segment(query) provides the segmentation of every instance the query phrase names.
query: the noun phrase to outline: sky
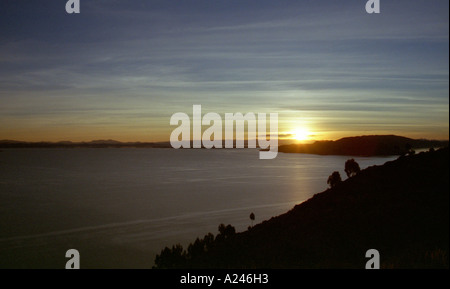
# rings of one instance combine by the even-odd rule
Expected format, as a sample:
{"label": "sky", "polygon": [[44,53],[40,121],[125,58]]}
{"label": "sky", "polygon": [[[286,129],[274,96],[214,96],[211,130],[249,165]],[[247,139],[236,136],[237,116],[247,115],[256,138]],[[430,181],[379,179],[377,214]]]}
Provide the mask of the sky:
{"label": "sky", "polygon": [[168,141],[174,126],[169,125],[173,113],[182,112],[192,115],[193,105],[202,105],[202,113],[279,113],[279,136],[321,140],[362,135],[393,134],[416,138],[449,139],[449,2],[445,0],[381,0],[381,14],[366,14],[365,0],[132,0],[80,0],[81,14],[67,14],[65,10],[66,0],[31,1],[27,0],[0,0],[0,138],[28,141],[85,141],[101,139],[113,139],[123,141]]}

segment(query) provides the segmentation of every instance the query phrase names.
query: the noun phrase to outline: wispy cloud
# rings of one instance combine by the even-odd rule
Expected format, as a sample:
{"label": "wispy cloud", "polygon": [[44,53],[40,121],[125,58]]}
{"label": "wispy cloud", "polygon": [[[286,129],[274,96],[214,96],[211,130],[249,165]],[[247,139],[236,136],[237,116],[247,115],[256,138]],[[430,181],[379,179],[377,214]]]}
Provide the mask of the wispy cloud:
{"label": "wispy cloud", "polygon": [[[162,131],[167,128],[168,116],[177,111],[187,111],[196,103],[214,111],[277,111],[293,117],[298,113],[319,128],[339,132],[358,130],[365,125],[376,131],[377,117],[380,131],[399,129],[403,125],[409,133],[416,127],[417,133],[433,131],[435,135],[448,136],[448,126],[441,121],[448,119],[449,65],[448,1],[384,1],[381,15],[368,15],[360,1],[253,1],[129,1],[115,0],[111,1],[84,1],[81,15],[66,16],[60,1],[48,1],[45,5],[27,1],[7,1],[0,3],[0,10],[9,12],[0,21],[3,36],[0,40],[0,110],[2,123],[9,126],[6,137],[14,138],[14,130],[24,130],[33,119],[42,119],[41,132],[51,123],[107,126],[109,119],[111,128],[147,125]],[[348,117],[359,121],[338,121]],[[433,125],[441,129],[428,129]]]}

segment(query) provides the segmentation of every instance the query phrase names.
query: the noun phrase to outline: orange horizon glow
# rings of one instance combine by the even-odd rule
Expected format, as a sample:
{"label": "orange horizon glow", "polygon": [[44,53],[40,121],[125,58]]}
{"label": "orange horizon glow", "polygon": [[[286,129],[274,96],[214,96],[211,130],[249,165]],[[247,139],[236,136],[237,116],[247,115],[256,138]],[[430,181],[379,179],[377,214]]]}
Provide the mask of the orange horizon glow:
{"label": "orange horizon glow", "polygon": [[[62,133],[54,134],[47,131],[44,133],[20,133],[0,134],[0,140],[8,140],[30,142],[59,142],[63,141],[80,142],[88,142],[96,140],[113,140],[123,142],[169,142],[170,138],[170,132],[144,133],[136,133],[136,131],[128,133],[115,133],[111,131],[103,131],[103,133],[96,133],[93,131],[89,133],[82,133],[74,130],[69,133]],[[394,135],[406,137],[414,139],[443,140],[449,140],[449,135],[439,134],[428,134],[399,132],[383,131],[365,131],[361,132],[353,131],[338,132],[330,131],[313,131],[303,127],[299,127],[286,131],[280,131],[279,136],[279,141],[291,141],[295,143],[311,143],[317,141],[326,141],[324,140],[334,141],[345,137],[349,137],[371,135]]]}
{"label": "orange horizon glow", "polygon": [[[9,140],[31,142],[58,142],[62,141],[83,142],[87,142],[95,140],[113,140],[123,142],[168,142],[173,128],[163,119],[158,119],[155,123],[148,126],[144,125],[140,122],[136,123],[124,123],[119,126],[115,125],[76,125],[72,124],[67,127],[63,125],[54,125],[53,127],[44,123],[35,122],[31,126],[27,127],[28,124],[20,123],[6,123],[4,127],[0,127],[0,140]],[[354,129],[348,128],[344,130],[333,127],[324,126],[320,123],[320,119],[302,119],[295,115],[281,118],[278,129],[280,142],[305,143],[311,143],[317,141],[329,140],[333,141],[346,137],[369,135],[394,135],[406,137],[414,139],[449,140],[448,130],[447,133],[438,127],[434,130],[416,130],[405,128],[405,131],[399,130],[379,129],[373,128],[365,130]]]}

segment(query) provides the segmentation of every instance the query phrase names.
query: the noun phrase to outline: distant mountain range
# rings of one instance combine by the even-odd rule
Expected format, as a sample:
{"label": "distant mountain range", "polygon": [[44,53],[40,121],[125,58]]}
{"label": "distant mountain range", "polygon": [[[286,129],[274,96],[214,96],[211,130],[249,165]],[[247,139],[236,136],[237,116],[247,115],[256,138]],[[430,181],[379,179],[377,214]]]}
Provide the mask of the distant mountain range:
{"label": "distant mountain range", "polygon": [[10,140],[0,140],[0,148],[83,148],[105,148],[109,147],[122,148],[128,147],[143,148],[170,148],[171,146],[169,142],[122,142],[114,140],[95,140],[87,142],[74,142],[70,141],[50,142],[29,142]]}
{"label": "distant mountain range", "polygon": [[[114,140],[109,139],[107,140],[95,140],[87,142],[74,142],[70,141],[48,142],[43,141],[41,142],[29,142],[13,140],[0,140],[0,148],[62,148],[83,147],[94,148],[115,147],[119,148],[124,147],[149,148],[172,148],[170,142],[122,142]],[[248,148],[248,142],[246,139],[244,142],[244,147]],[[290,143],[280,139],[279,144],[286,143]],[[222,140],[222,147],[225,148],[225,140]],[[236,140],[234,140],[233,145],[235,148],[236,144]],[[193,140],[190,143],[191,149],[193,146]],[[257,141],[254,142],[258,143]]]}
{"label": "distant mountain range", "polygon": [[317,141],[311,144],[297,144],[283,145],[279,146],[278,151],[286,153],[299,153],[323,155],[337,155],[360,156],[393,155],[403,155],[408,153],[415,149],[432,148],[438,148],[448,146],[448,141],[444,141],[420,139],[413,139],[400,136],[390,135],[374,135],[370,136],[347,137],[334,141]]}
{"label": "distant mountain range", "polygon": [[[429,148],[438,148],[448,146],[448,141],[444,141],[420,139],[414,139],[392,135],[373,135],[369,136],[346,137],[335,141],[317,141],[311,144],[284,144],[280,139],[278,151],[286,153],[300,153],[326,155],[372,156],[379,155],[403,155],[414,149]],[[172,148],[170,142],[122,142],[110,139],[108,140],[95,140],[87,142],[74,142],[70,141],[48,142],[28,142],[12,140],[0,140],[0,148]],[[245,147],[247,147],[247,141],[245,141]]]}

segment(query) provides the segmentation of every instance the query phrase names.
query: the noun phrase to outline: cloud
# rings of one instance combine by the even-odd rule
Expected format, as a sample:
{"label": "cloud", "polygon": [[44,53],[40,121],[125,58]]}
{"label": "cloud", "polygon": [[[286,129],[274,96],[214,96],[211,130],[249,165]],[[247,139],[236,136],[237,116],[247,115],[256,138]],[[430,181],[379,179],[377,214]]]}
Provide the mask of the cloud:
{"label": "cloud", "polygon": [[[33,2],[25,1],[5,1],[0,4],[0,10],[8,12],[0,21],[3,34],[0,40],[0,107],[3,117],[29,119],[45,117],[59,123],[70,123],[78,117],[95,122],[130,125],[139,121],[150,122],[160,124],[172,112],[189,110],[193,104],[201,104],[215,112],[269,112],[274,110],[305,114],[316,121],[338,119],[349,113],[361,123],[371,124],[384,113],[390,123],[424,122],[440,126],[448,114],[448,1],[384,1],[381,15],[368,15],[360,1],[291,1],[283,0],[213,1],[209,0],[183,1],[115,1],[83,1],[81,14],[73,17],[65,14],[60,1]],[[342,130],[352,122],[328,123],[335,130]],[[388,127],[380,120],[380,128]]]}

